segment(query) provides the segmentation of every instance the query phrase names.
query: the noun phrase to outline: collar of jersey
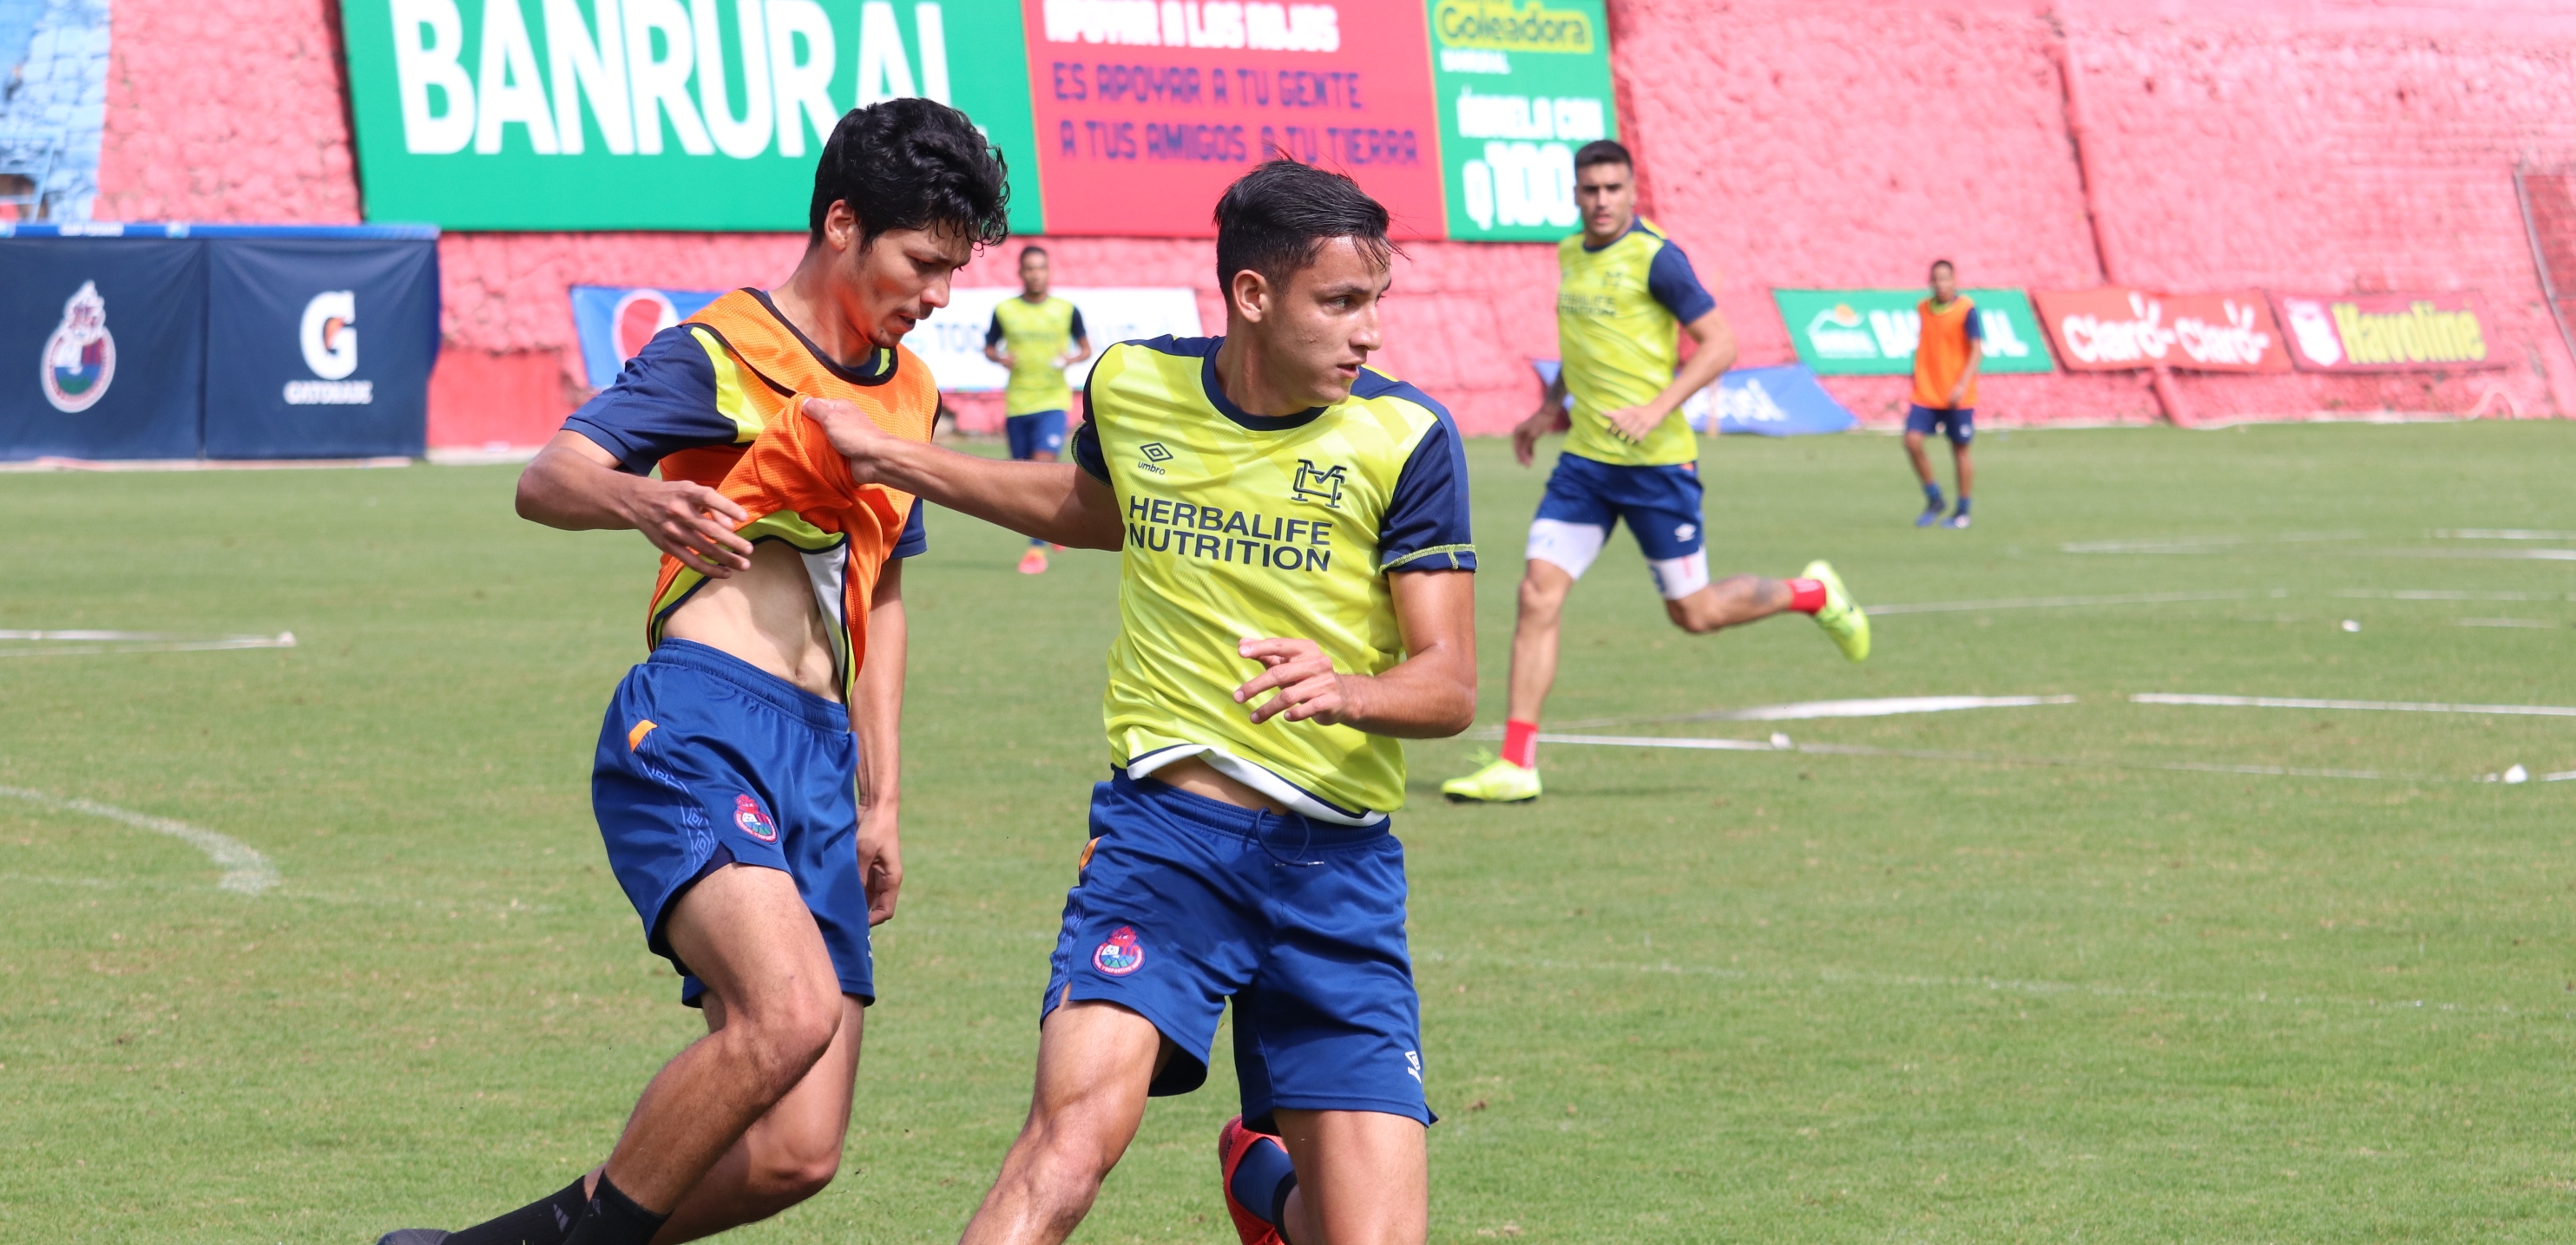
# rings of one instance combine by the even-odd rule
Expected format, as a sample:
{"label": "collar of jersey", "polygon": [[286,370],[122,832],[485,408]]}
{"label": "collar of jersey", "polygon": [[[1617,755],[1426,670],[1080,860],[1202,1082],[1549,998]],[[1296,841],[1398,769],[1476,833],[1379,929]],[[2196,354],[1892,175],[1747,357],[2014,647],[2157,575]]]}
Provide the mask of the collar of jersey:
{"label": "collar of jersey", "polygon": [[869,373],[844,367],[814,343],[787,317],[778,309],[766,290],[752,289],[748,291],[772,317],[791,334],[816,362],[834,376],[848,383],[861,386],[881,385],[893,379],[900,364],[895,351],[881,348],[876,351],[875,358],[882,366]]}
{"label": "collar of jersey", "polygon": [[1641,213],[1632,216],[1631,227],[1617,238],[1598,247],[1592,246],[1587,240],[1580,245],[1586,254],[1597,254],[1606,250],[1624,240],[1628,235],[1642,231],[1654,233],[1646,228],[1645,219]]}
{"label": "collar of jersey", "polygon": [[1201,372],[1202,387],[1207,400],[1226,418],[1249,431],[1264,432],[1293,430],[1312,422],[1330,408],[1319,406],[1286,416],[1260,416],[1245,412],[1224,394],[1217,378],[1215,360],[1225,338],[1219,335],[1201,339],[1206,343]]}

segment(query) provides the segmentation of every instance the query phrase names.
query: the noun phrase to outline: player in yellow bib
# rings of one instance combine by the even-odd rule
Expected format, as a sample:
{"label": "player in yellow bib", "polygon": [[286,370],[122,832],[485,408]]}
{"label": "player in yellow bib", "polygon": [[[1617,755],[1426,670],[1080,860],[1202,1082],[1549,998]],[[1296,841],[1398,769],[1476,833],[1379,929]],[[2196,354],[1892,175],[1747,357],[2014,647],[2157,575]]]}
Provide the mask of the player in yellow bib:
{"label": "player in yellow bib", "polygon": [[[1633,159],[1621,144],[1601,139],[1576,152],[1576,194],[1585,230],[1560,242],[1558,326],[1562,364],[1539,409],[1512,434],[1517,459],[1530,466],[1539,436],[1566,430],[1567,440],[1529,533],[1513,648],[1508,713],[1502,756],[1477,772],[1442,784],[1451,801],[1522,802],[1541,792],[1535,757],[1539,715],[1554,680],[1562,602],[1623,519],[1641,545],[1674,625],[1689,633],[1708,633],[1793,610],[1811,614],[1851,661],[1867,657],[1869,625],[1827,562],[1811,562],[1797,579],[1772,579],[1740,574],[1712,583],[1706,560],[1697,438],[1679,409],[1685,398],[1715,382],[1737,355],[1732,329],[1680,249],[1637,212]],[[1699,347],[1686,364],[1679,359],[1678,337],[1686,330]]]}
{"label": "player in yellow bib", "polygon": [[[1092,355],[1080,310],[1067,300],[1050,296],[1051,260],[1043,246],[1024,246],[1017,263],[1024,294],[996,305],[986,334],[985,357],[1010,369],[1005,391],[1005,429],[1011,459],[1055,462],[1063,445],[1071,394],[1065,369]],[[1017,569],[1025,575],[1046,571],[1048,542],[1033,538]]]}
{"label": "player in yellow bib", "polygon": [[1230,1214],[1245,1245],[1342,1242],[1417,1245],[1427,1236],[1426,1076],[1405,936],[1403,854],[1387,818],[1406,795],[1401,739],[1453,735],[1473,717],[1473,551],[1463,453],[1448,414],[1420,390],[1367,368],[1390,275],[1387,211],[1341,175],[1278,159],[1243,176],[1218,203],[1217,261],[1227,305],[1226,336],[1118,343],[1091,371],[1071,465],[1002,463],[892,438],[843,404],[809,402],[858,477],[1065,545],[1122,550],[1121,629],[1110,651],[1104,710],[1111,778],[1093,790],[1089,834],[1044,993],[1032,1112],[964,1239],[972,1245],[1055,1245],[1074,1231],[1139,1126],[1149,1095],[1187,1093],[1202,1084],[1219,1019],[1231,1002],[1242,1113],[1220,1133],[1220,1169]]}

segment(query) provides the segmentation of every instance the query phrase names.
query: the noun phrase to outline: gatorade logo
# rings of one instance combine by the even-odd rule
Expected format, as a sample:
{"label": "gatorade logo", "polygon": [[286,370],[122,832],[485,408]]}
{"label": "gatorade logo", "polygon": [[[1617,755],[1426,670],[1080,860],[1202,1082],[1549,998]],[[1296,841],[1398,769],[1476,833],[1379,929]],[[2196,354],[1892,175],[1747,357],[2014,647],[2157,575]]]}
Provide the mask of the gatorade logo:
{"label": "gatorade logo", "polygon": [[372,381],[348,379],[359,365],[359,348],[354,291],[342,290],[321,292],[308,301],[301,318],[298,339],[306,366],[317,379],[288,381],[282,395],[289,405],[366,405],[372,403]]}

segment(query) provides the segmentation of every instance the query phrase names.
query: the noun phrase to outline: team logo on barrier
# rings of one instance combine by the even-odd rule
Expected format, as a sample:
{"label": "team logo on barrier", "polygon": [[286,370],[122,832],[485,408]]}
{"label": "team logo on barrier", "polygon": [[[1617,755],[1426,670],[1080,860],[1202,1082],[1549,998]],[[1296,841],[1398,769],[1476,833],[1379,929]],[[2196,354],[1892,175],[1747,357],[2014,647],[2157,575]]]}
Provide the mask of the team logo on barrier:
{"label": "team logo on barrier", "polygon": [[103,398],[113,382],[116,361],[115,342],[105,323],[105,304],[92,281],[85,281],[66,303],[62,321],[45,343],[40,370],[40,381],[47,400],[61,412],[76,413],[87,410]]}
{"label": "team logo on barrier", "polygon": [[347,379],[357,369],[359,344],[353,290],[319,292],[308,302],[301,317],[299,339],[304,362],[318,380],[293,380],[284,385],[284,400],[291,405],[364,405],[372,403],[372,381]]}
{"label": "team logo on barrier", "polygon": [[1097,947],[1092,957],[1095,968],[1104,974],[1112,976],[1125,976],[1138,970],[1144,962],[1145,952],[1131,926],[1120,926],[1113,932],[1108,940]]}
{"label": "team logo on barrier", "polygon": [[746,833],[763,842],[774,842],[778,839],[775,825],[764,813],[755,798],[748,794],[737,795],[734,817],[735,824]]}

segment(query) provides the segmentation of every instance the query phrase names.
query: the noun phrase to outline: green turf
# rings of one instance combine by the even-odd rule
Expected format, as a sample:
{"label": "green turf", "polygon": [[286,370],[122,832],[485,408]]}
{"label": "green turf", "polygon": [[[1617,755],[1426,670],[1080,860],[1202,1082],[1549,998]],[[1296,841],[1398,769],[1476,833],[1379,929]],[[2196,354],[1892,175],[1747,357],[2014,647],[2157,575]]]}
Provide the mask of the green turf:
{"label": "green turf", "polygon": [[[1433,791],[1487,745],[1451,740],[1413,748],[1412,931],[1426,1007],[1436,1241],[2562,1241],[2576,1234],[2576,1159],[2569,1154],[2576,783],[2473,783],[2518,762],[2534,775],[2576,770],[2576,720],[2131,705],[2146,691],[2569,705],[2576,564],[2456,556],[2576,545],[2432,538],[2435,528],[2576,529],[2575,426],[2487,425],[1989,433],[1974,530],[1911,530],[1915,493],[1888,438],[1731,439],[1707,451],[1714,565],[1782,575],[1823,554],[1870,603],[2240,590],[2235,600],[1895,614],[1856,669],[1797,617],[1700,640],[1671,631],[1624,536],[1571,604],[1556,721],[1633,720],[1802,699],[1931,694],[2076,694],[2080,704],[1866,720],[1592,727],[1964,753],[2053,764],[1551,746],[1536,806],[1451,809]],[[0,518],[13,532],[0,627],[297,633],[294,650],[0,657],[0,784],[188,821],[257,846],[284,878],[266,895],[228,894],[198,848],[101,817],[0,797],[0,1240],[357,1242],[404,1223],[458,1225],[551,1190],[603,1153],[645,1077],[698,1030],[605,869],[586,803],[587,764],[605,695],[636,656],[650,557],[633,535],[550,533],[512,518],[506,467],[0,478]],[[1038,987],[1102,755],[1096,705],[1116,579],[1107,555],[1065,554],[1043,579],[1013,575],[1016,539],[946,515],[913,570],[905,901],[880,938],[880,983],[843,1179],[744,1241],[952,1240],[1024,1111]],[[1228,1242],[1211,1150],[1230,1090],[1159,1102],[1079,1240]],[[1471,449],[1490,572],[1480,584],[1486,724],[1497,722],[1519,540],[1541,480],[1484,442]],[[2170,771],[2182,763],[2378,771],[2377,780]],[[2065,552],[2064,544],[2239,537],[2192,552]],[[2416,600],[2342,593],[2528,593],[2534,600]]]}

